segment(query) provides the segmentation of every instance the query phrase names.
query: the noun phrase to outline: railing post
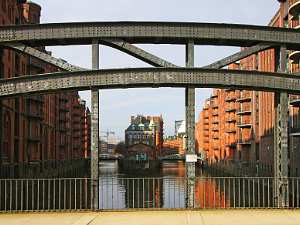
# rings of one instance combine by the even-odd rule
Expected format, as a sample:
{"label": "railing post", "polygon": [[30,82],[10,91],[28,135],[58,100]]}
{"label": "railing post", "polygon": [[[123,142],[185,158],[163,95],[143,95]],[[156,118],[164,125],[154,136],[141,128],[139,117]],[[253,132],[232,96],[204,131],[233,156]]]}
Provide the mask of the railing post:
{"label": "railing post", "polygon": [[[288,103],[288,94],[285,92],[276,92],[274,99],[275,114],[274,133],[274,196],[274,200],[275,206],[282,208],[283,207],[288,207],[289,203],[288,198],[288,120],[289,116]],[[281,47],[276,53],[277,67],[277,71],[284,73],[286,72],[286,47]]]}
{"label": "railing post", "polygon": [[[195,88],[185,88],[185,108],[186,132],[187,140],[185,148],[186,152],[186,167],[187,187],[187,191],[186,195],[187,199],[187,208],[194,208],[195,192],[195,162],[191,159],[195,157]],[[186,45],[186,67],[194,67],[194,45],[193,41],[189,41]]]}
{"label": "railing post", "polygon": [[[91,187],[92,209],[97,210],[99,207],[99,192],[98,188],[99,168],[99,163],[98,165],[99,157],[99,102],[99,90],[97,89],[92,89],[91,92],[91,183]],[[93,41],[92,50],[92,68],[96,70],[99,69],[99,45],[97,41]]]}

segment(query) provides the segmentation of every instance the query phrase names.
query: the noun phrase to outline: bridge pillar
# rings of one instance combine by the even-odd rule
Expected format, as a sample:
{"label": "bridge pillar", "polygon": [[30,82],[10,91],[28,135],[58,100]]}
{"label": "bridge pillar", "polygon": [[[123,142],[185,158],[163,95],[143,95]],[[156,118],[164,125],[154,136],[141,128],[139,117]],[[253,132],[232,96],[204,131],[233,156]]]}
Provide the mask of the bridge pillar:
{"label": "bridge pillar", "polygon": [[[274,189],[274,202],[275,206],[280,207],[286,207],[289,205],[288,196],[288,123],[289,113],[288,106],[289,108],[288,94],[285,92],[276,92],[274,99],[275,114],[274,133]],[[286,56],[286,48],[282,47],[277,51],[276,55],[277,63],[277,72],[286,72],[286,65],[287,61]]]}
{"label": "bridge pillar", "polygon": [[[98,164],[99,158],[99,90],[97,89],[92,89],[91,92],[91,177],[92,181],[91,192],[91,196],[92,208],[94,209],[98,209],[99,207],[99,190],[98,186],[99,170],[99,162]],[[93,42],[92,49],[92,68],[96,70],[99,69],[99,46],[98,42]]]}
{"label": "bridge pillar", "polygon": [[[185,88],[185,109],[186,131],[186,135],[187,137],[185,149],[186,151],[186,168],[187,186],[186,190],[187,190],[186,196],[187,200],[187,208],[194,208],[195,196],[195,161],[191,158],[195,158],[195,88]],[[190,40],[186,45],[186,67],[194,67],[194,43]]]}

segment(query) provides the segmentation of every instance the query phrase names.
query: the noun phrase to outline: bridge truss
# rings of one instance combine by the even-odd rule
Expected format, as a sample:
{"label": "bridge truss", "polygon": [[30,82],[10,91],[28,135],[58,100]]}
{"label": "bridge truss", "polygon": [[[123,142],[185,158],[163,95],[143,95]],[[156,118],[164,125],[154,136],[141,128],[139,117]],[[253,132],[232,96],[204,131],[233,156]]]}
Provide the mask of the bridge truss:
{"label": "bridge truss", "polygon": [[[300,77],[286,73],[286,65],[285,58],[287,50],[300,50],[300,32],[294,29],[244,25],[197,23],[138,22],[104,22],[100,23],[72,23],[7,26],[0,27],[0,46],[22,52],[59,67],[67,72],[45,74],[0,80],[0,97],[4,98],[27,94],[45,93],[53,91],[76,90],[92,90],[92,95],[91,170],[91,178],[96,181],[98,177],[99,125],[99,89],[110,88],[159,87],[185,87],[186,126],[187,134],[186,154],[195,156],[195,139],[194,135],[195,127],[195,88],[204,87],[212,87],[269,91],[275,92],[275,98],[276,126],[274,134],[275,145],[274,154],[274,176],[276,181],[274,193],[277,205],[283,207],[288,205],[287,187],[288,167],[288,93],[300,93]],[[76,44],[87,44],[92,45],[92,71],[72,65],[38,50],[34,47],[61,45],[73,45]],[[99,70],[99,44],[110,46],[146,62],[153,66],[166,68],[121,69],[107,70]],[[254,71],[243,71],[219,70],[225,66],[251,55],[270,48],[276,48],[277,73],[266,73]],[[203,68],[194,68],[194,45],[215,45],[248,47],[244,50],[218,61]],[[186,68],[181,68],[163,59],[145,51],[132,44],[180,44],[186,46]],[[193,209],[194,203],[195,162],[187,162],[187,192],[188,206]],[[95,181],[92,186],[93,205],[96,210],[99,203],[97,184]]]}

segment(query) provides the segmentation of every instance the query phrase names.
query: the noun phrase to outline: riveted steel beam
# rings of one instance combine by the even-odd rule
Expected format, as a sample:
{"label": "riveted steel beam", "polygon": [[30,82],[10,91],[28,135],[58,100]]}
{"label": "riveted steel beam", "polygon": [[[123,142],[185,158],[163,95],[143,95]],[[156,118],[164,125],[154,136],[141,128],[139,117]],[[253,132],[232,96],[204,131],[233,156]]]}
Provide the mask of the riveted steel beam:
{"label": "riveted steel beam", "polygon": [[[275,92],[275,97],[274,101],[275,111],[274,144],[274,200],[275,206],[281,207],[289,207],[288,184],[288,131],[289,105],[288,96],[287,92]],[[276,56],[278,69],[277,68],[278,72],[286,72],[286,68],[287,58],[286,48],[282,47],[277,50]]]}
{"label": "riveted steel beam", "polygon": [[[92,199],[93,209],[99,209],[99,189],[98,185],[99,171],[99,90],[96,88],[92,88],[91,95],[91,171],[92,187],[91,193]],[[95,69],[99,69],[99,45],[97,41],[94,41],[92,47],[92,68]]]}
{"label": "riveted steel beam", "polygon": [[[186,131],[187,141],[186,146],[186,156],[191,155],[195,155],[195,87],[187,87],[185,90],[185,109]],[[195,198],[195,162],[190,162],[186,160],[187,187],[187,208],[194,208]],[[186,68],[190,68],[194,67],[194,45],[193,41],[189,41],[186,45]]]}
{"label": "riveted steel beam", "polygon": [[217,61],[202,68],[222,68],[228,65],[238,61],[242,59],[262,51],[272,48],[272,46],[268,45],[260,44],[262,45],[256,45],[245,49],[237,53],[231,55],[223,59]]}
{"label": "riveted steel beam", "polygon": [[16,50],[20,52],[34,57],[40,60],[55,66],[61,69],[68,71],[77,71],[86,70],[86,69],[70,64],[67,62],[61,59],[58,59],[46,53],[36,49],[29,46],[27,46],[21,43],[8,43],[3,45],[5,47],[12,48],[10,49]]}
{"label": "riveted steel beam", "polygon": [[195,44],[207,45],[238,46],[248,47],[260,43],[264,43],[272,45],[286,45],[288,49],[295,50],[300,50],[300,32],[294,29],[260,26],[229,24],[197,23],[148,22],[99,22],[89,23],[71,23],[49,24],[39,24],[12,26],[0,26],[0,43],[9,42],[21,42],[29,45],[33,47],[37,46],[58,45],[91,44],[93,39],[119,38],[129,43],[178,44],[184,44],[189,40],[193,40]]}
{"label": "riveted steel beam", "polygon": [[143,61],[153,66],[158,67],[177,67],[177,66],[167,61],[148,52],[142,49],[122,40],[111,40],[107,39],[105,40],[101,40],[103,45],[104,44],[111,47],[112,47],[130,55]]}
{"label": "riveted steel beam", "polygon": [[130,69],[114,69],[91,71],[65,72],[26,76],[0,80],[0,97],[14,97],[18,95],[54,92],[68,90],[89,90],[92,88],[106,89],[119,88],[157,87],[188,87],[201,88],[205,87],[210,88],[229,88],[247,90],[270,91],[282,91],[295,94],[300,93],[300,76],[282,73],[275,73],[252,71],[228,70],[194,68],[134,68]]}

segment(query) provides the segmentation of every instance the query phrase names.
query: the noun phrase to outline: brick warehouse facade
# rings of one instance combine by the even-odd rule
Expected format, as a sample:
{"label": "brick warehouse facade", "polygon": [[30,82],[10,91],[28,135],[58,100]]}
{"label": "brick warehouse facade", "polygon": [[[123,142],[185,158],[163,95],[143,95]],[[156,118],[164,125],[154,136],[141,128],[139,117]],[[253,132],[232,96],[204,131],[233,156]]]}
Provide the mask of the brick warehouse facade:
{"label": "brick warehouse facade", "polygon": [[[0,111],[0,124],[1,137],[0,153],[1,177],[14,177],[69,176],[77,169],[79,170],[86,164],[86,160],[89,156],[90,144],[90,113],[84,101],[80,100],[77,92],[67,92],[63,93],[36,96],[30,96],[1,100]],[[7,78],[21,76],[27,74],[34,74],[60,71],[53,66],[45,63],[36,59],[14,51],[0,48],[0,72],[1,78]],[[1,0],[0,9],[0,25],[24,24],[40,23],[41,7],[31,1],[9,0]],[[45,51],[44,47],[39,50]]]}
{"label": "brick warehouse facade", "polygon": [[[274,120],[275,116],[274,111],[274,93],[265,92],[224,89],[226,90],[214,89],[211,98],[207,100],[203,109],[199,116],[199,120],[196,126],[196,137],[198,145],[198,151],[205,151],[208,163],[219,166],[223,169],[228,169],[230,173],[237,174],[241,172],[245,172],[251,175],[259,174],[271,176],[273,173],[273,156],[274,140],[273,136]],[[300,122],[299,113],[300,101],[297,96],[290,96],[289,141],[289,176],[300,176]],[[230,65],[228,69],[255,70],[271,72],[276,71],[275,58],[275,49],[270,49],[251,56],[244,59],[237,63]],[[290,0],[285,3],[282,3],[280,8],[270,22],[268,26],[279,27],[288,27],[299,29],[299,0]],[[300,52],[290,52],[287,56],[288,60],[288,72],[293,73],[299,71],[299,66]],[[288,12],[284,9],[289,9]]]}

